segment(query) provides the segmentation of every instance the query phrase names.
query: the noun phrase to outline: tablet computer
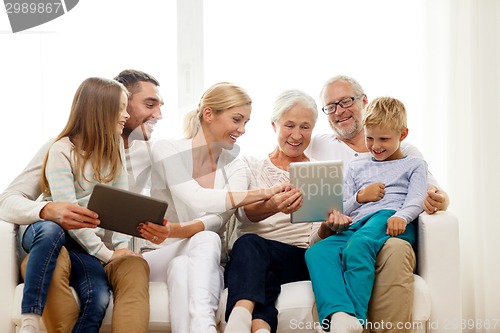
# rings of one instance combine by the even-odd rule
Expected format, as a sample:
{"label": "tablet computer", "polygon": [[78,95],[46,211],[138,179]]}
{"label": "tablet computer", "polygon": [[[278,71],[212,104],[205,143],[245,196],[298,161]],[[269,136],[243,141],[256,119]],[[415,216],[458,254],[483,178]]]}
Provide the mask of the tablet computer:
{"label": "tablet computer", "polygon": [[300,188],[303,196],[303,204],[299,209],[291,214],[291,223],[306,222],[314,222],[325,221],[329,213],[333,210],[343,211],[343,182],[342,161],[335,160],[333,161],[292,162],[289,167],[290,183],[294,186]]}
{"label": "tablet computer", "polygon": [[143,222],[153,222],[161,225],[167,208],[167,203],[147,196],[101,184],[96,184],[94,188],[88,203],[87,208],[95,212],[99,215],[98,219],[102,222],[98,227],[142,238],[137,229],[138,225]]}

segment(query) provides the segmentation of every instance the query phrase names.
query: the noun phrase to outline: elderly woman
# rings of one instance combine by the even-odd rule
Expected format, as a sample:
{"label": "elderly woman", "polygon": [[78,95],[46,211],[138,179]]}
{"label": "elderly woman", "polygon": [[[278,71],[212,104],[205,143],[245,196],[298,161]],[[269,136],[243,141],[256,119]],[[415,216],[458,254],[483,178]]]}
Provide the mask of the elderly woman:
{"label": "elderly woman", "polygon": [[[247,205],[237,210],[237,216],[239,221],[237,229],[238,237],[233,247],[230,259],[226,266],[225,275],[225,283],[228,289],[228,298],[226,312],[226,333],[259,332],[277,332],[277,312],[275,305],[282,284],[310,279],[304,256],[312,237],[315,233],[320,223],[310,223],[290,224],[290,214],[302,205],[302,195],[298,189],[290,189],[273,196],[267,200]],[[317,117],[317,107],[313,98],[298,90],[290,90],[282,93],[277,99],[274,106],[271,119],[273,128],[277,136],[277,146],[266,158],[260,159],[247,157],[245,160],[252,171],[249,189],[267,187],[289,181],[289,163],[310,161],[304,153],[310,142],[312,133]]]}

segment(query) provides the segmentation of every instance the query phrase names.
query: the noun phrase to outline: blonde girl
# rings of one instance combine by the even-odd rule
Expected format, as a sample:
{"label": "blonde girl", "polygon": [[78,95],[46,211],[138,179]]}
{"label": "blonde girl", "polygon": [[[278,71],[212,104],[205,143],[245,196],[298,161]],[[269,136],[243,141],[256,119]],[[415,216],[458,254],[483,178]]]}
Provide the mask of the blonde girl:
{"label": "blonde girl", "polygon": [[[61,133],[57,136],[46,156],[44,163],[41,184],[43,192],[43,200],[77,203],[81,206],[86,207],[94,185],[99,182],[127,190],[127,178],[125,169],[123,144],[121,136],[125,123],[129,116],[126,110],[127,106],[128,93],[125,87],[116,81],[93,77],[82,82],[74,97],[68,122]],[[136,255],[128,247],[129,237],[115,233],[111,234],[112,244],[106,246],[102,239],[105,231],[99,228],[93,229],[86,228],[65,232],[58,224],[48,221],[39,221],[29,226],[23,237],[23,246],[30,254],[26,271],[22,309],[23,319],[21,333],[37,333],[40,319],[46,299],[49,285],[60,249],[63,245],[69,250],[71,261],[71,272],[70,285],[74,287],[80,299],[80,313],[73,332],[98,332],[109,301],[109,288],[106,274],[103,265],[121,256]]]}

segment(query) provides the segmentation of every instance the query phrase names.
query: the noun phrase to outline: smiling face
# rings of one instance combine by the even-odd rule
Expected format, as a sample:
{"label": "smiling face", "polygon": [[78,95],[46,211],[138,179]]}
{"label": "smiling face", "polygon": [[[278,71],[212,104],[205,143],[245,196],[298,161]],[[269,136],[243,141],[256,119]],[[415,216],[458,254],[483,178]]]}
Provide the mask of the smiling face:
{"label": "smiling face", "polygon": [[404,157],[404,155],[400,149],[400,143],[407,136],[408,132],[406,128],[402,131],[396,131],[396,130],[378,126],[371,127],[365,127],[365,143],[368,150],[377,161],[386,161],[398,159]]}
{"label": "smiling face", "polygon": [[288,157],[293,158],[301,157],[308,146],[310,142],[313,128],[314,126],[314,119],[310,110],[299,104],[297,104],[289,110],[283,113],[277,122],[272,123],[274,129],[277,135],[278,143],[278,147],[281,152]]}
{"label": "smiling face", "polygon": [[216,114],[209,108],[207,108],[203,111],[205,119],[203,127],[207,143],[215,143],[226,149],[232,149],[238,138],[245,133],[245,124],[249,121],[251,112],[251,104],[247,105],[241,106],[231,108]]}
{"label": "smiling face", "polygon": [[[331,127],[340,138],[349,140],[361,134],[363,129],[361,125],[362,111],[367,102],[367,98],[364,94],[363,97],[354,101],[353,105],[345,109],[338,105],[335,112],[328,115],[328,120]],[[356,96],[358,94],[354,89],[351,83],[340,80],[332,83],[325,87],[322,97],[323,101],[323,105],[328,105],[333,103],[337,103],[343,99]]]}
{"label": "smiling face", "polygon": [[122,91],[120,99],[119,120],[117,127],[118,129],[118,133],[121,135],[125,127],[126,122],[130,117],[128,113],[127,112],[128,98],[127,94],[123,91]]}
{"label": "smiling face", "polygon": [[[162,119],[162,115],[160,107],[163,105],[163,100],[159,93],[158,87],[153,83],[145,81],[139,82],[140,88],[134,93],[130,97],[128,101],[128,106],[127,110],[130,116],[125,125],[124,134],[125,139],[131,139],[148,140],[150,137],[158,120]],[[130,140],[125,140],[126,142]]]}

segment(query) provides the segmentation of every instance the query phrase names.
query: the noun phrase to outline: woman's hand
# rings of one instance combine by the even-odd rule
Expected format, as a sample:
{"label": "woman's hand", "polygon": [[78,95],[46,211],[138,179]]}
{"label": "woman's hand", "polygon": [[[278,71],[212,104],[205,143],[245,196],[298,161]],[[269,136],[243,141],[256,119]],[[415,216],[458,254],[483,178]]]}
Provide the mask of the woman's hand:
{"label": "woman's hand", "polygon": [[137,229],[143,238],[150,241],[155,244],[160,244],[166,240],[169,236],[171,232],[171,225],[165,217],[161,226],[155,223],[150,222],[140,223]]}
{"label": "woman's hand", "polygon": [[323,224],[335,234],[341,233],[343,231],[348,229],[352,222],[352,218],[339,212],[340,211],[333,210],[328,216],[326,220],[321,224]]}
{"label": "woman's hand", "polygon": [[291,186],[289,182],[284,182],[286,183],[280,183],[264,190],[267,197],[266,199],[269,199],[273,197],[274,195],[282,193],[287,191],[291,189]]}
{"label": "woman's hand", "polygon": [[265,205],[272,211],[277,212],[281,212],[285,214],[289,214],[298,210],[302,206],[303,200],[302,194],[299,188],[292,188],[282,192],[280,192],[272,196],[270,199],[266,200]]}
{"label": "woman's hand", "polygon": [[374,183],[365,187],[358,191],[356,199],[358,203],[362,203],[373,202],[381,200],[384,196],[385,192],[385,185],[382,183]]}

